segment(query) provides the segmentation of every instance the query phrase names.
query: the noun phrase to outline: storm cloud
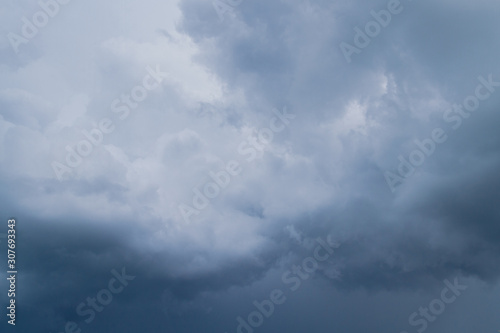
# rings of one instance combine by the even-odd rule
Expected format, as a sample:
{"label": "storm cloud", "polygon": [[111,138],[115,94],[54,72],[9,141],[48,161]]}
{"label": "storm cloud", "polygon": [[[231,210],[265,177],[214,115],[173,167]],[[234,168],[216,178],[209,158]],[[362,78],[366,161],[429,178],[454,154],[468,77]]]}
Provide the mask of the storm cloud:
{"label": "storm cloud", "polygon": [[[500,211],[498,204],[500,184],[500,74],[499,3],[492,0],[466,1],[390,0],[364,1],[240,0],[98,1],[26,0],[0,4],[0,186],[2,233],[7,234],[7,219],[15,217],[18,272],[15,328],[2,313],[2,331],[35,332],[211,332],[420,332],[499,331]],[[1,288],[3,310],[8,305],[7,260],[3,258]],[[443,294],[457,297],[439,312],[431,304],[440,304]],[[115,294],[123,268],[131,279]],[[467,287],[457,295],[448,285],[455,282]],[[426,319],[420,309],[427,306],[433,319]],[[84,316],[76,309],[83,303],[89,312]],[[7,252],[6,239],[0,237],[2,252]],[[329,254],[322,262],[315,253]],[[98,299],[94,308],[88,299]]]}

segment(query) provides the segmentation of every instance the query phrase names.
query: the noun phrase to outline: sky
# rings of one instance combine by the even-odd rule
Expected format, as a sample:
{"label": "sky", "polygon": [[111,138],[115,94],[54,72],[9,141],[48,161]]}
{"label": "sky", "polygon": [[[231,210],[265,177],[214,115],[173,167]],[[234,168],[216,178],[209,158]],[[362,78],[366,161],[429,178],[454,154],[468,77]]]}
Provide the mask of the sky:
{"label": "sky", "polygon": [[[146,332],[264,333],[268,332],[427,333],[498,332],[500,328],[500,173],[500,76],[499,1],[490,0],[329,0],[146,0],[142,1],[2,0],[0,9],[0,246],[2,254],[0,288],[0,332],[81,333]],[[16,219],[16,325],[9,324],[10,285],[7,265],[8,219]]]}

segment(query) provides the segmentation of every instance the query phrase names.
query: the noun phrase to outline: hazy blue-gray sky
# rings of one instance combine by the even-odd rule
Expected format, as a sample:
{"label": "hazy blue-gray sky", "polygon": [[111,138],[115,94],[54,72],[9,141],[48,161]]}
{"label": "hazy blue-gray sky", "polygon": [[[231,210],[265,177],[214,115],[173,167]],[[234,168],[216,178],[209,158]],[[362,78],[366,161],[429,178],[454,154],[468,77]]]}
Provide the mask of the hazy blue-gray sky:
{"label": "hazy blue-gray sky", "polygon": [[[0,6],[0,233],[7,233],[7,218],[17,218],[17,315],[15,328],[7,324],[6,254],[1,258],[0,332],[64,332],[68,322],[75,322],[81,332],[190,332],[237,333],[240,317],[247,322],[238,332],[342,332],[433,333],[498,332],[500,328],[500,205],[500,67],[500,2],[492,0],[373,0],[229,0],[105,1],[3,0]],[[93,308],[86,300],[111,287],[123,268],[130,278],[119,293],[102,292],[114,298],[106,306]],[[253,303],[269,300],[273,290],[283,291],[280,300],[256,328],[248,324],[256,307]],[[419,308],[434,307],[427,320]],[[449,284],[465,285],[454,293]],[[6,241],[0,237],[2,253],[6,253]]]}

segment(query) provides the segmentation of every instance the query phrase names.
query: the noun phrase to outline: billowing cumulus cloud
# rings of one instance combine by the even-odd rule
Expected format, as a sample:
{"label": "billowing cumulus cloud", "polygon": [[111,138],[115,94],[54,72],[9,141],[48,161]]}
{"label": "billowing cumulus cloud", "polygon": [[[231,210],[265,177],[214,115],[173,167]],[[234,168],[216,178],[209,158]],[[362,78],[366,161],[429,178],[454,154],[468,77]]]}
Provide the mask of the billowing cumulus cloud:
{"label": "billowing cumulus cloud", "polygon": [[[0,13],[0,162],[1,233],[7,233],[7,218],[17,218],[18,280],[16,328],[3,321],[4,330],[55,332],[74,331],[217,332],[325,331],[449,332],[498,330],[500,259],[498,198],[500,74],[498,70],[498,3],[492,0],[466,1],[280,1],[216,0],[69,2],[58,0],[27,1],[2,3]],[[1,303],[7,307],[8,283],[3,278]],[[429,318],[419,310],[430,307]]]}

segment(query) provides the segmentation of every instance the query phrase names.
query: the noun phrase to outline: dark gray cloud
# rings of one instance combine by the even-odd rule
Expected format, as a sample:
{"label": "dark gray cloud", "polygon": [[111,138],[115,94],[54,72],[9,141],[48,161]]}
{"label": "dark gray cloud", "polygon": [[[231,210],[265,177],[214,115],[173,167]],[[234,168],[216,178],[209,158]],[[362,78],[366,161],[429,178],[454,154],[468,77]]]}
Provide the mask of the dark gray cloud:
{"label": "dark gray cloud", "polygon": [[[22,34],[23,15],[30,19],[42,7],[33,0],[2,4],[0,32],[0,175],[1,222],[13,216],[18,219],[18,323],[14,329],[3,320],[0,324],[8,331],[62,332],[67,322],[76,322],[83,332],[237,332],[238,316],[247,321],[257,302],[268,301],[273,290],[281,290],[286,300],[253,331],[415,332],[422,326],[409,324],[410,315],[440,296],[446,281],[458,280],[468,288],[426,327],[426,332],[498,331],[500,238],[498,196],[500,86],[480,88],[491,93],[474,111],[462,113],[448,111],[476,93],[482,77],[499,83],[497,1],[401,1],[402,11],[347,63],[340,46],[342,42],[355,45],[355,28],[364,29],[372,14],[388,8],[389,1],[214,1],[228,11],[220,17],[212,2],[200,0],[92,3],[70,1],[16,53],[7,37],[9,33]],[[181,204],[193,205],[193,196],[233,159],[243,168],[199,213],[186,222],[179,209]],[[89,324],[76,312],[78,305],[109,287],[109,280],[122,268],[135,277]],[[92,146],[92,151],[59,182],[52,166],[55,161],[67,165],[67,145],[78,151],[78,144],[107,117],[115,128]],[[410,161],[420,142],[430,139],[435,128],[447,136],[393,192],[383,176],[388,171],[398,175],[399,156]],[[295,291],[283,276],[312,257],[319,239],[341,245],[305,279]],[[281,132],[274,132],[272,142],[249,143],[263,129],[270,128],[274,117],[285,110],[295,116]],[[128,98],[142,85],[150,67],[162,73],[161,83],[136,104]],[[1,279],[0,288],[7,291],[7,280]],[[119,117],[127,109],[128,117]]]}

